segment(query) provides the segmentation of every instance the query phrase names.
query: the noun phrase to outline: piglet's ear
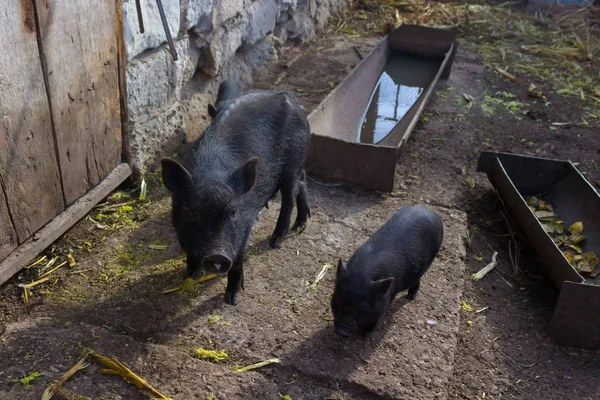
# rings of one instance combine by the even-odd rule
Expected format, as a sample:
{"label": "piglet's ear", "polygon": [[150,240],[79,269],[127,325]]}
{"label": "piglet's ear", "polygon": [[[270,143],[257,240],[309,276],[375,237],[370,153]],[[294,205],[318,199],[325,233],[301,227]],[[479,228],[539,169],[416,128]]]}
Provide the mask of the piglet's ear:
{"label": "piglet's ear", "polygon": [[170,192],[177,192],[182,193],[187,191],[192,181],[191,175],[187,169],[178,162],[169,158],[162,158],[161,161],[163,183]]}
{"label": "piglet's ear", "polygon": [[244,194],[251,190],[254,187],[258,174],[259,157],[254,157],[249,159],[245,164],[239,167],[234,171],[232,176],[233,182],[233,186],[238,190],[239,194]]}
{"label": "piglet's ear", "polygon": [[217,114],[218,114],[218,110],[216,108],[213,104],[208,104],[208,113],[210,117],[214,119]]}
{"label": "piglet's ear", "polygon": [[388,279],[384,279],[373,282],[372,290],[375,295],[378,296],[382,297],[386,295],[390,290],[394,282],[394,278],[386,278]]}
{"label": "piglet's ear", "polygon": [[338,279],[342,276],[347,272],[347,263],[345,262],[340,258],[338,261],[337,272],[337,277]]}

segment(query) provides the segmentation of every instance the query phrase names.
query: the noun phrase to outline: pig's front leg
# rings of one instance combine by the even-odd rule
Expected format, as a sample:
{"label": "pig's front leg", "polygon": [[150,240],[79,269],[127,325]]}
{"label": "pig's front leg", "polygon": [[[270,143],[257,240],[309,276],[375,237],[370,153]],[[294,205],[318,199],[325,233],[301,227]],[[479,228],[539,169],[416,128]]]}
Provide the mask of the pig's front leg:
{"label": "pig's front leg", "polygon": [[227,285],[224,298],[226,303],[234,306],[238,304],[239,300],[239,295],[240,289],[244,289],[244,277],[243,270],[244,256],[249,239],[250,229],[245,234],[242,247],[241,247],[235,260],[234,261],[232,266],[228,273]]}
{"label": "pig's front leg", "polygon": [[200,261],[190,254],[187,254],[186,263],[187,261],[187,268],[188,276],[193,279],[196,279],[200,278],[201,270],[200,265],[201,265]]}
{"label": "pig's front leg", "polygon": [[238,304],[239,300],[239,295],[240,291],[244,286],[243,263],[243,253],[235,260],[231,269],[229,270],[227,280],[227,285],[225,295],[225,301],[226,303],[234,306]]}

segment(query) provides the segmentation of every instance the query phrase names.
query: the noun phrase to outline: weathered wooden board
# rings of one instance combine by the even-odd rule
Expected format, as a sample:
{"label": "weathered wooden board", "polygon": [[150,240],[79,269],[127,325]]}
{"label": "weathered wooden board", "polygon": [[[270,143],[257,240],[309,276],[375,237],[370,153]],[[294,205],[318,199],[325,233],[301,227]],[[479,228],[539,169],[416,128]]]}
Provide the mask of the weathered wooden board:
{"label": "weathered wooden board", "polygon": [[[36,34],[33,4],[22,0],[3,0],[0,9],[0,123],[4,145],[0,147],[0,168],[2,172],[6,201],[14,222],[18,240],[22,242],[64,209],[64,203],[53,138],[49,106],[45,90]],[[4,218],[0,209],[0,222],[4,225],[0,230],[5,234]]]}
{"label": "weathered wooden board", "polygon": [[8,280],[16,273],[29,264],[32,260],[49,246],[77,222],[81,219],[99,202],[109,194],[131,175],[131,171],[130,166],[124,163],[119,165],[98,185],[71,205],[68,209],[53,219],[33,236],[22,244],[0,263],[0,286]]}
{"label": "weathered wooden board", "polygon": [[[17,236],[11,222],[3,189],[1,183],[2,177],[0,173],[0,261],[4,259],[13,249],[17,247]],[[0,148],[2,145],[0,142]]]}
{"label": "weathered wooden board", "polygon": [[42,47],[47,67],[48,91],[54,120],[64,192],[67,206],[95,186],[113,170],[120,162],[122,144],[121,139],[118,60],[118,20],[115,0],[35,0],[39,22]]}

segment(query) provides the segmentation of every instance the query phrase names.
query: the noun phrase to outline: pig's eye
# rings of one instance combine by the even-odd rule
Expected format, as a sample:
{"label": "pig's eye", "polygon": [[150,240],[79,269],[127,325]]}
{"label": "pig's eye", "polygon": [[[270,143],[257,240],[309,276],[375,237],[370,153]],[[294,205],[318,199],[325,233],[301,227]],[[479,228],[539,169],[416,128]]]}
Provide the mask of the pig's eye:
{"label": "pig's eye", "polygon": [[232,210],[231,212],[230,210],[230,217],[232,220],[236,220],[237,218],[237,212],[236,210]]}
{"label": "pig's eye", "polygon": [[189,211],[189,215],[193,218],[198,218],[198,213],[195,211]]}

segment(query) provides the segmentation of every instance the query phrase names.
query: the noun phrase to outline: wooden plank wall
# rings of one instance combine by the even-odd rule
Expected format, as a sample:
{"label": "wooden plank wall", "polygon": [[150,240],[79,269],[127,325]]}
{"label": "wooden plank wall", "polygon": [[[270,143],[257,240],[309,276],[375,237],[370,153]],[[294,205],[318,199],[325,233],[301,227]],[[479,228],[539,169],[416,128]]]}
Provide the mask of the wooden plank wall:
{"label": "wooden plank wall", "polygon": [[114,0],[35,0],[39,23],[43,56],[47,66],[48,90],[54,122],[63,188],[67,206],[101,182],[120,163],[122,144],[121,140],[118,55],[118,25],[117,8]]}
{"label": "wooden plank wall", "polygon": [[[15,229],[17,242],[22,242],[65,208],[53,139],[49,107],[45,89],[39,55],[33,6],[24,0],[4,0],[0,12],[0,122],[4,145],[0,147],[0,170],[3,174],[1,183],[3,193],[0,197],[0,222],[2,226],[0,230],[0,260],[7,249],[15,247],[15,236],[10,230]],[[14,226],[5,225],[7,219],[12,219]],[[9,244],[5,243],[3,238],[8,238]]]}

